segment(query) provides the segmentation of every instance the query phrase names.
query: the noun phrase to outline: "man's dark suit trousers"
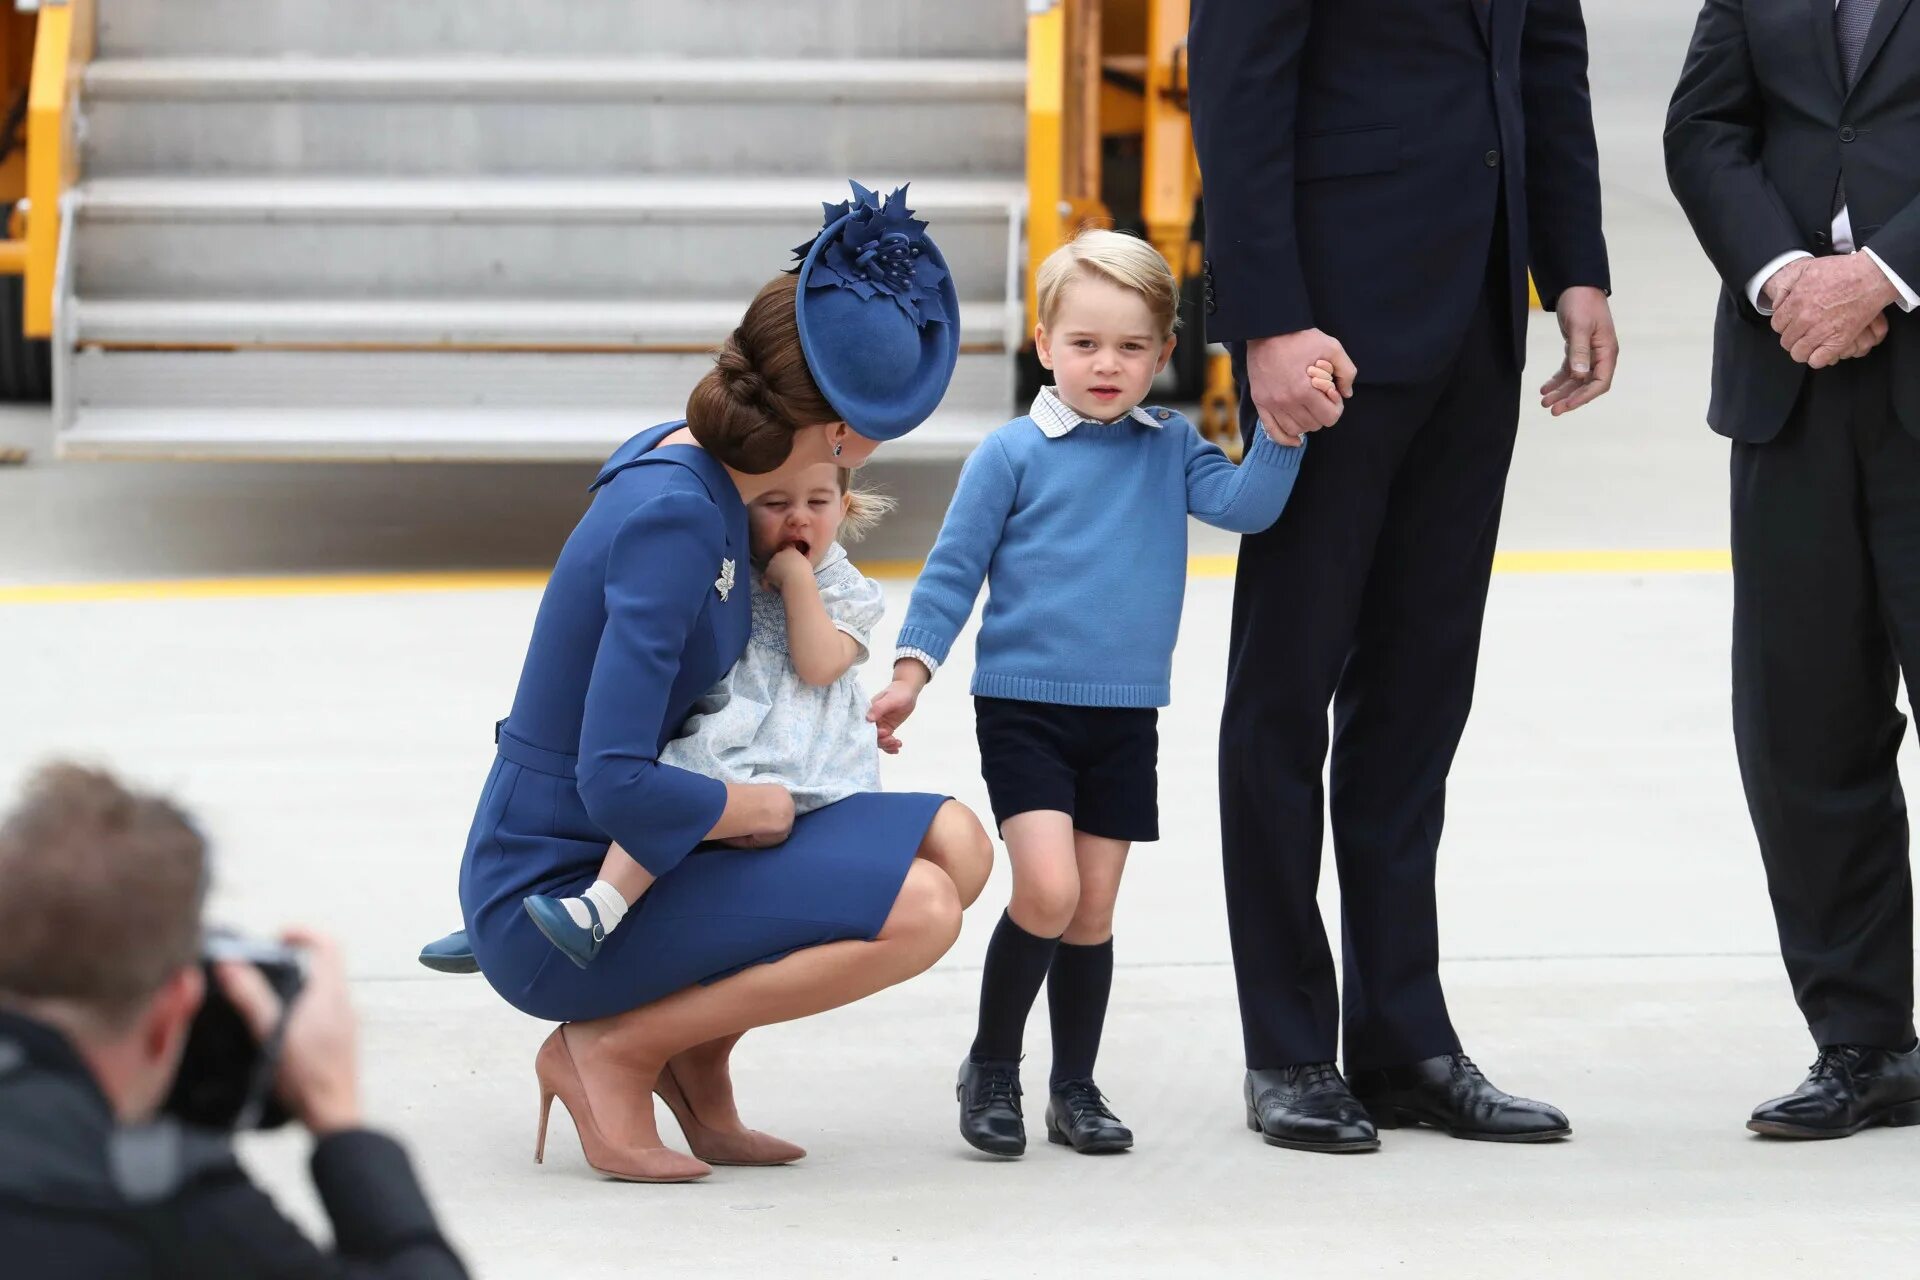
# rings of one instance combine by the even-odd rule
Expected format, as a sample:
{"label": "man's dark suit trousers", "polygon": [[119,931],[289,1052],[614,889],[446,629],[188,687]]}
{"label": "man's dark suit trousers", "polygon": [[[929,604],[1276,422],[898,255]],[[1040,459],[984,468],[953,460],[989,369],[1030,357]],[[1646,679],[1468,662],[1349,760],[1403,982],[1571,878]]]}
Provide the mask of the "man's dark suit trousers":
{"label": "man's dark suit trousers", "polygon": [[[1434,877],[1448,772],[1468,715],[1503,492],[1517,428],[1519,383],[1502,249],[1456,354],[1432,380],[1406,386],[1361,382],[1337,426],[1312,434],[1290,504],[1272,530],[1244,539],[1239,558],[1220,749],[1225,884],[1248,1066],[1257,1068],[1334,1060],[1341,1021],[1334,966],[1316,903],[1332,703],[1331,814],[1342,901],[1347,1069],[1398,1065],[1459,1049],[1438,978]],[[1235,349],[1243,431],[1257,429],[1245,393],[1244,352]]]}
{"label": "man's dark suit trousers", "polygon": [[1913,925],[1906,808],[1895,764],[1906,724],[1895,703],[1902,668],[1912,677],[1920,657],[1920,441],[1899,425],[1892,402],[1890,349],[1884,345],[1869,356],[1810,373],[1784,429],[1768,443],[1733,443],[1731,462],[1735,596],[1733,664],[1735,737],[1746,795],[1764,859],[1782,950],[1797,1001],[1816,1042],[1902,1048],[1913,1041]]}

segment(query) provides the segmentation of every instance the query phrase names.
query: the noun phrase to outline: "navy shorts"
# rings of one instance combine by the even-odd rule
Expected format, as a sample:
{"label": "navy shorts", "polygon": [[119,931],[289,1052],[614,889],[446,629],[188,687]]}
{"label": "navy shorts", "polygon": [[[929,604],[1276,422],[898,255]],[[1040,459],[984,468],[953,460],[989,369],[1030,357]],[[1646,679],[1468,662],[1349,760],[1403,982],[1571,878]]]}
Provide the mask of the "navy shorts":
{"label": "navy shorts", "polygon": [[1094,836],[1140,843],[1159,839],[1157,796],[1157,708],[1084,707],[976,696],[976,728],[984,778],[997,824],[1020,813],[1054,809],[1072,816],[1074,829]]}

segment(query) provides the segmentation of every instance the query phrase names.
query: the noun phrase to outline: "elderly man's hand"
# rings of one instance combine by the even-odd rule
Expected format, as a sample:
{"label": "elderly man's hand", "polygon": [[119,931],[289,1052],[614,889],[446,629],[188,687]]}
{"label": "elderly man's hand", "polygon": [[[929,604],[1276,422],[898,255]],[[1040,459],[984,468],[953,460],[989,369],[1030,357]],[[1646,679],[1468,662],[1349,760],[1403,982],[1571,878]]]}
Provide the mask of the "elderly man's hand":
{"label": "elderly man's hand", "polygon": [[1809,261],[1777,301],[1771,325],[1794,360],[1817,370],[1855,354],[1872,321],[1897,300],[1897,290],[1875,261],[1867,254],[1847,254]]}
{"label": "elderly man's hand", "polygon": [[1555,303],[1555,313],[1565,342],[1565,358],[1556,375],[1541,387],[1542,404],[1554,417],[1575,410],[1605,394],[1611,387],[1619,353],[1619,345],[1605,292],[1595,286],[1576,286],[1565,289]]}
{"label": "elderly man's hand", "polygon": [[[1344,409],[1342,401],[1351,395],[1357,369],[1338,340],[1316,328],[1249,341],[1245,349],[1249,389],[1263,429],[1278,444],[1298,446],[1307,433],[1337,423]],[[1321,359],[1328,362],[1340,399],[1330,398],[1315,387],[1308,369]]]}

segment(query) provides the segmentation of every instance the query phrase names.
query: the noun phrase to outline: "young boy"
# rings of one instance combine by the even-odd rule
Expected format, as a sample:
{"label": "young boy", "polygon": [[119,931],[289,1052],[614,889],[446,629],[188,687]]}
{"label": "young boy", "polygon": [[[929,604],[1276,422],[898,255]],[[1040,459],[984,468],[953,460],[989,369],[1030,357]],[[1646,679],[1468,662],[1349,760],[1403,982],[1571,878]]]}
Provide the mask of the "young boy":
{"label": "young boy", "polygon": [[[1112,977],[1111,919],[1130,843],[1157,840],[1157,708],[1169,702],[1171,662],[1184,595],[1188,515],[1242,534],[1264,530],[1278,517],[1292,489],[1304,449],[1258,434],[1238,468],[1176,412],[1140,405],[1175,345],[1177,284],[1160,253],[1137,237],[1091,229],[1050,255],[1038,271],[1037,353],[1057,383],[1041,390],[1028,414],[993,432],[969,458],[898,638],[893,681],[870,709],[887,749],[972,612],[983,578],[989,589],[972,685],[983,774],[1014,872],[1013,897],[988,947],[976,1037],[958,1078],[962,1137],[981,1151],[1012,1157],[1026,1149],[1018,1075],[1024,1024],[1043,979],[1048,983],[1054,1054],[1046,1120],[1049,1139],[1087,1154],[1126,1150],[1133,1135],[1108,1109],[1092,1078]],[[1301,372],[1327,395],[1337,394],[1323,367]]]}

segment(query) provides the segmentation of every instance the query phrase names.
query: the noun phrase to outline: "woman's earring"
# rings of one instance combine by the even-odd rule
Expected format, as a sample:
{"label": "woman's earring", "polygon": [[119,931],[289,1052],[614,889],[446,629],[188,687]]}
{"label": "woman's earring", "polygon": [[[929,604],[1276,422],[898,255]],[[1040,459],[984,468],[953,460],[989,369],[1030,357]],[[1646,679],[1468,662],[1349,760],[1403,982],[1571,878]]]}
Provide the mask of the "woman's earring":
{"label": "woman's earring", "polygon": [[843,445],[841,442],[835,442],[833,446],[833,456],[837,458],[842,455]]}

